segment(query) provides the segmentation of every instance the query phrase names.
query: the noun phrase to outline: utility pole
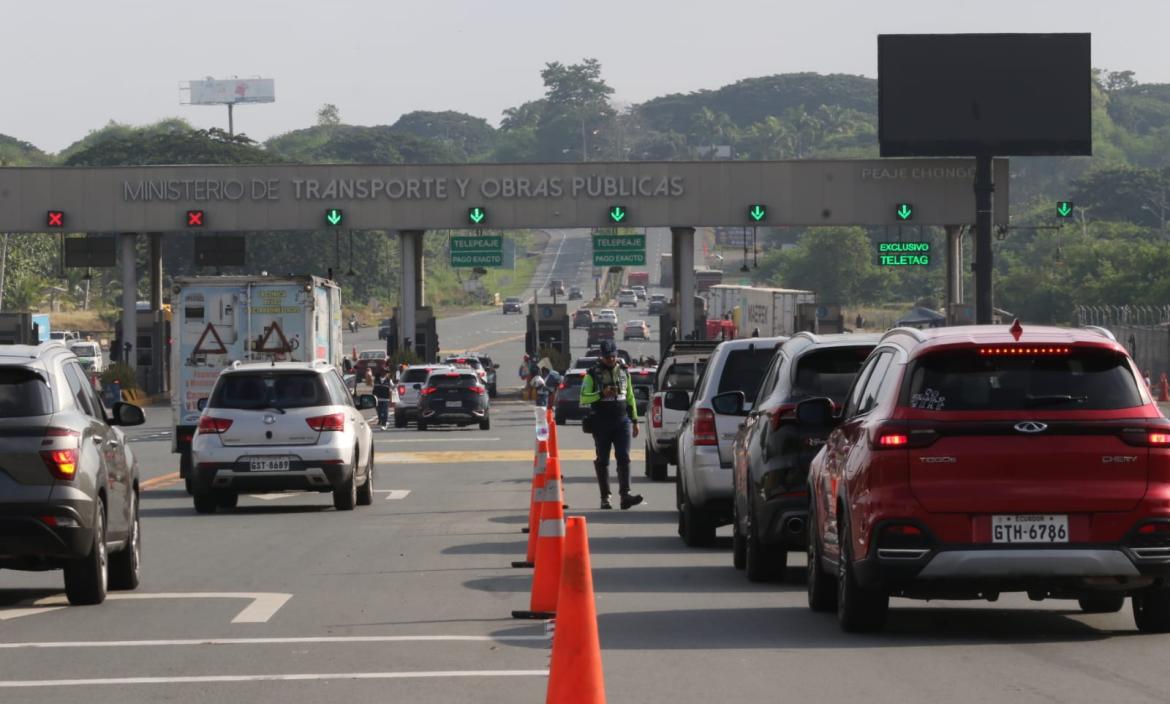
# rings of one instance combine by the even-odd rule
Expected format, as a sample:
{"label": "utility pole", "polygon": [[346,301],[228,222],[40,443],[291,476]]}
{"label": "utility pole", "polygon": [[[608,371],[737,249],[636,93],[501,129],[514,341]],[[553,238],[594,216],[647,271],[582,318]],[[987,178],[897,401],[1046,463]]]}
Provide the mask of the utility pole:
{"label": "utility pole", "polygon": [[3,310],[3,301],[5,289],[6,277],[6,263],[9,240],[9,233],[3,234],[3,243],[0,247],[0,310]]}

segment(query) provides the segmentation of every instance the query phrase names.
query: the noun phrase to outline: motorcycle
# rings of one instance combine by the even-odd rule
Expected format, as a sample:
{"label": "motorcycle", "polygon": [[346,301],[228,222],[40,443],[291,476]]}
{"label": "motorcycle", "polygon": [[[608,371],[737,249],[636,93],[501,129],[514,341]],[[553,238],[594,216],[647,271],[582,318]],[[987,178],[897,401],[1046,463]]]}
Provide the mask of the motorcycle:
{"label": "motorcycle", "polygon": [[351,333],[356,333],[358,327],[358,323],[356,319],[351,319],[349,322],[349,328]]}

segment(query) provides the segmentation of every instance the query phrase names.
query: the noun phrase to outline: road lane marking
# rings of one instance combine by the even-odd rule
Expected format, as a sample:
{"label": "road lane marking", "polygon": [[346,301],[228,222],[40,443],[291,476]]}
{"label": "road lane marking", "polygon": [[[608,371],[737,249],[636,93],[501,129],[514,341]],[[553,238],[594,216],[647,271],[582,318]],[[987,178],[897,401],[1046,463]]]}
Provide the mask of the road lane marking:
{"label": "road lane marking", "polygon": [[376,442],[380,444],[407,443],[443,443],[443,444],[455,442],[491,442],[500,441],[501,437],[492,437],[480,438],[425,438],[403,439],[383,440],[380,438],[376,438]]}
{"label": "road lane marking", "polygon": [[33,688],[83,686],[148,684],[187,684],[280,681],[345,680],[408,679],[433,679],[483,677],[547,677],[548,670],[459,670],[453,671],[385,672],[276,674],[272,675],[233,675],[166,677],[103,678],[56,680],[10,680],[0,681],[0,688]]}
{"label": "road lane marking", "polygon": [[94,648],[117,648],[218,645],[270,645],[332,643],[387,643],[410,642],[523,642],[546,641],[550,639],[550,634],[537,635],[397,635],[375,636],[317,636],[295,637],[239,638],[139,640],[125,641],[73,641],[0,643],[0,649],[10,650],[29,649]]}
{"label": "road lane marking", "polygon": [[141,490],[149,490],[159,488],[163,485],[179,481],[180,477],[179,472],[172,472],[167,474],[141,481],[139,485]]}
{"label": "road lane marking", "polygon": [[47,608],[17,608],[0,610],[0,621],[9,620],[17,618],[51,612],[59,610],[65,607],[49,607]]}
{"label": "road lane marking", "polygon": [[[285,593],[241,592],[202,592],[188,593],[177,592],[173,593],[131,593],[107,594],[107,600],[183,599],[244,599],[251,600],[250,604],[237,614],[231,623],[266,623],[293,595]],[[68,603],[65,595],[56,595],[36,600],[33,606],[63,606]]]}
{"label": "road lane marking", "polygon": [[375,489],[375,493],[387,493],[386,500],[401,500],[406,498],[411,492],[411,490],[381,490]]}
{"label": "road lane marking", "polygon": [[[509,462],[531,462],[533,454],[530,450],[463,451],[451,450],[450,451],[390,452],[379,452],[375,454],[375,462],[385,464],[447,464]],[[595,451],[584,449],[561,449],[559,456],[560,461],[594,461]],[[644,450],[630,451],[631,460],[644,460]]]}
{"label": "road lane marking", "polygon": [[[267,501],[273,501],[293,497],[294,493],[270,493],[268,494],[250,494],[249,497]],[[297,494],[302,494],[305,492],[297,492]]]}

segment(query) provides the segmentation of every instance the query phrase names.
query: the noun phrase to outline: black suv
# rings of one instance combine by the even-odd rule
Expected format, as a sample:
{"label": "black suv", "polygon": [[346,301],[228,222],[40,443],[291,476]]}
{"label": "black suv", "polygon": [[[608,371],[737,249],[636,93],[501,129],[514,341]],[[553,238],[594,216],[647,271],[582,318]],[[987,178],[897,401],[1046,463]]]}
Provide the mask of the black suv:
{"label": "black suv", "polygon": [[140,407],[118,402],[108,415],[76,356],[56,340],[37,346],[12,345],[0,347],[0,568],[22,570],[63,569],[66,595],[71,604],[97,604],[104,601],[108,589],[135,589],[140,579],[139,474],[136,461],[119,426],[140,425],[146,420]]}
{"label": "black suv", "polygon": [[814,397],[827,397],[840,405],[861,366],[878,341],[879,335],[836,334],[823,335],[801,332],[782,344],[772,359],[747,418],[738,433],[733,448],[733,482],[735,489],[733,512],[733,563],[753,581],[773,581],[783,578],[789,550],[805,551],[807,543],[807,476],[810,462],[824,444],[830,429],[796,424],[795,409],[797,402]]}
{"label": "black suv", "polygon": [[474,371],[456,369],[449,372],[439,372],[431,375],[420,393],[418,429],[424,432],[430,425],[452,424],[460,427],[477,423],[482,431],[490,429],[490,416],[489,399],[486,388]]}

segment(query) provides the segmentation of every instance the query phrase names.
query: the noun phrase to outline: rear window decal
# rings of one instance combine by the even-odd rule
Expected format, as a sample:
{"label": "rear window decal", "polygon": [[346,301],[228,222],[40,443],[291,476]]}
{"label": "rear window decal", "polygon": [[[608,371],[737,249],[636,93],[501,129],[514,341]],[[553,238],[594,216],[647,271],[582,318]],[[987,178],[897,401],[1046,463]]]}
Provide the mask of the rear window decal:
{"label": "rear window decal", "polygon": [[946,398],[933,388],[927,388],[923,392],[914,394],[911,399],[911,407],[938,411],[944,409],[946,402]]}

